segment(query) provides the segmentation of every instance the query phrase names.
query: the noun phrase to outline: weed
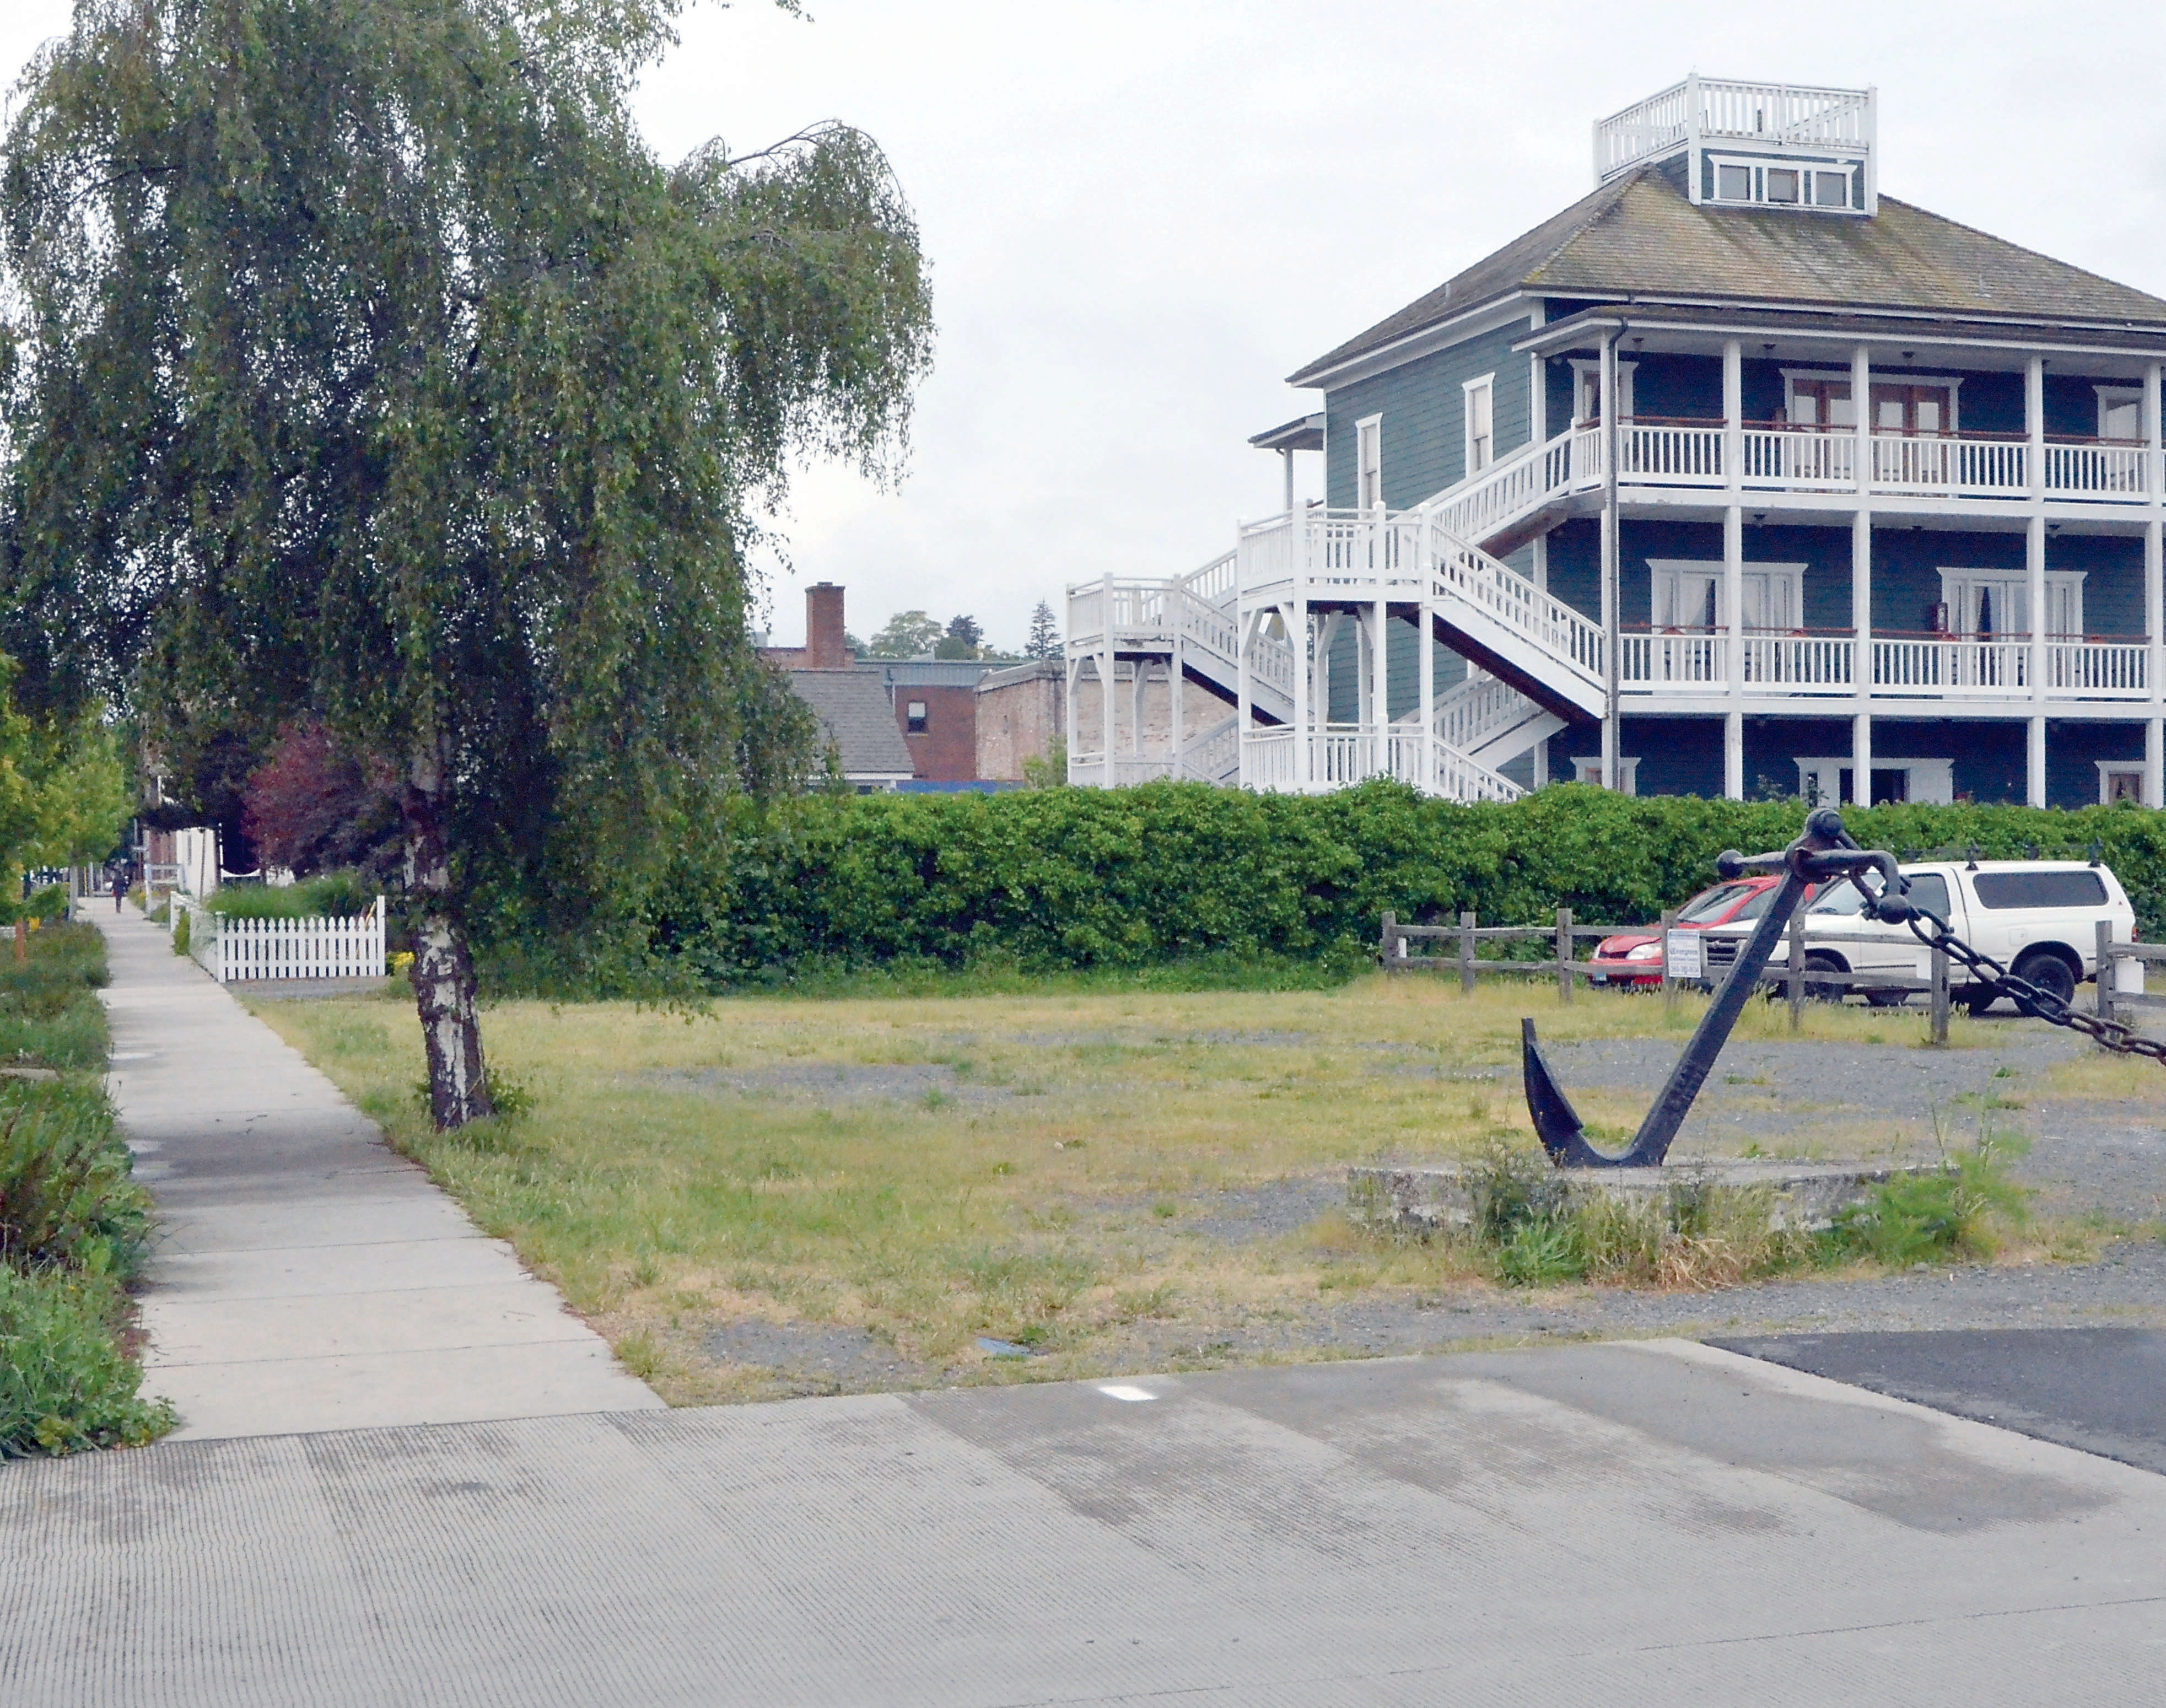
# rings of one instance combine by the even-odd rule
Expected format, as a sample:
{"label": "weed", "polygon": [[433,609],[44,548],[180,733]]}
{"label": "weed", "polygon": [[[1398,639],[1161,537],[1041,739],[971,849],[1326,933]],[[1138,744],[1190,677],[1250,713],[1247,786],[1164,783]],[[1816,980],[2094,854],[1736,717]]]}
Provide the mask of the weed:
{"label": "weed", "polygon": [[140,1399],[141,1369],[123,1352],[114,1328],[124,1309],[124,1298],[110,1277],[49,1268],[23,1272],[0,1264],[0,1458],[40,1454],[61,1455],[91,1448],[144,1443],[172,1429],[177,1420],[169,1403]]}

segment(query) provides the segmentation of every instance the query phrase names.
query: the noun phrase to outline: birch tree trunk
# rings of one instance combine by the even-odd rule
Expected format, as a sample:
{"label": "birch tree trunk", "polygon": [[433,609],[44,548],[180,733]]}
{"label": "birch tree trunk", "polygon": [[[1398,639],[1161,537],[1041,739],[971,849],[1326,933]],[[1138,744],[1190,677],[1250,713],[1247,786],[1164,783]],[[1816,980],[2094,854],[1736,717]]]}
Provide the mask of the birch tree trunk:
{"label": "birch tree trunk", "polygon": [[417,761],[401,794],[409,892],[417,902],[411,972],[426,1052],[431,1114],[437,1130],[446,1130],[495,1113],[487,1081],[478,1017],[476,976],[469,950],[453,904],[452,870],[444,830],[441,765],[432,757]]}

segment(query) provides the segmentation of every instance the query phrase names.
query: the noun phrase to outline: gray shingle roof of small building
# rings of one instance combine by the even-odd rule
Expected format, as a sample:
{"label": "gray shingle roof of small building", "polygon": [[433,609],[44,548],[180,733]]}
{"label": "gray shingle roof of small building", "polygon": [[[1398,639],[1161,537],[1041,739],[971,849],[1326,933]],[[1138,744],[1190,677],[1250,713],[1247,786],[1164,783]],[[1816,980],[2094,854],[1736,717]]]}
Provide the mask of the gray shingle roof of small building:
{"label": "gray shingle roof of small building", "polygon": [[1690,203],[1680,161],[1668,161],[1621,176],[1291,376],[1289,383],[1305,385],[1334,368],[1515,291],[1557,297],[1659,297],[1931,313],[1945,315],[2166,327],[2166,301],[1883,195],[1871,218]]}
{"label": "gray shingle roof of small building", "polygon": [[912,777],[916,770],[909,749],[896,723],[894,709],[877,674],[859,669],[822,670],[796,669],[788,673],[793,690],[813,711],[821,725],[823,740],[832,740],[838,749],[843,775],[853,779],[878,780]]}

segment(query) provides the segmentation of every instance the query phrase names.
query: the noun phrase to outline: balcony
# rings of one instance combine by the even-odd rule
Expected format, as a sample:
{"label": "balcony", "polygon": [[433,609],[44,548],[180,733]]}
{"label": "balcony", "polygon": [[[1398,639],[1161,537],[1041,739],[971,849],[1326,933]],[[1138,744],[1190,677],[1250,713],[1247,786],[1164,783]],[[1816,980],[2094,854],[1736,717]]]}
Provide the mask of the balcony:
{"label": "balcony", "polygon": [[[1627,697],[1728,697],[1735,685],[1746,699],[1790,704],[1817,698],[1851,701],[1858,695],[1858,641],[1852,634],[1745,632],[1736,646],[1741,679],[1732,685],[1732,637],[1720,633],[1628,630],[1620,637],[1619,688]],[[1865,643],[1869,678],[1865,690],[1873,701],[2033,701],[2035,653],[2030,637],[2008,635],[1973,637],[1875,633]],[[2142,641],[2052,636],[2042,647],[2043,690],[2048,701],[2142,701],[2149,699],[2150,649]]]}
{"label": "balcony", "polygon": [[[1746,491],[1848,494],[1942,499],[2026,499],[2037,496],[2064,502],[2148,505],[2160,488],[2161,457],[2141,442],[2054,436],[2036,445],[2023,435],[1874,433],[1863,439],[1851,427],[1817,428],[1748,420],[1738,430],[1739,485]],[[1619,484],[1711,489],[1727,487],[1727,430],[1720,420],[1641,417],[1619,424]],[[1599,425],[1582,422],[1572,429],[1571,478],[1575,485],[1598,484],[1603,473]],[[1858,466],[1861,447],[1868,447],[1867,478],[1861,486]],[[2034,459],[2041,479],[2033,492]]]}

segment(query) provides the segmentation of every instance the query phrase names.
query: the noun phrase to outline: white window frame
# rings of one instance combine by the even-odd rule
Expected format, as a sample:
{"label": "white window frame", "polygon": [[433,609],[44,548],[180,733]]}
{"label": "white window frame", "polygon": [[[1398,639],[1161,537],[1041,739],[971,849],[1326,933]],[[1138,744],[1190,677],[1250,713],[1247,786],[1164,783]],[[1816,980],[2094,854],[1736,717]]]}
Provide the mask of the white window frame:
{"label": "white window frame", "polygon": [[[1463,475],[1470,476],[1490,466],[1496,459],[1496,446],[1494,382],[1497,375],[1492,373],[1463,382],[1462,426],[1463,429]],[[1478,463],[1476,459],[1475,409],[1477,394],[1485,399],[1488,417],[1487,453]]]}
{"label": "white window frame", "polygon": [[[1599,359],[1569,358],[1574,376],[1572,420],[1576,425],[1597,419],[1593,399],[1599,389],[1601,366]],[[1630,421],[1634,416],[1634,376],[1638,362],[1619,359],[1617,362],[1619,421]]]}
{"label": "white window frame", "polygon": [[2110,786],[2113,775],[2125,774],[2136,775],[2140,780],[2136,800],[2140,806],[2149,799],[2149,766],[2144,760],[2095,760],[2099,774],[2099,805],[2112,805]]}
{"label": "white window frame", "polygon": [[2148,442],[2148,424],[2143,420],[2145,397],[2143,388],[2138,386],[2096,384],[2094,388],[2097,400],[2097,420],[2096,437],[2106,439],[2106,417],[2110,408],[2134,404],[2137,408],[2138,431],[2131,442]]}
{"label": "white window frame", "polygon": [[[1948,421],[1944,436],[1952,436],[1960,431],[1960,389],[1963,376],[1922,373],[1889,373],[1875,372],[1869,383],[1915,384],[1945,388],[1948,394]],[[1799,380],[1823,381],[1835,378],[1851,383],[1854,377],[1850,368],[1784,368],[1780,370],[1784,383],[1784,420],[1794,425],[1794,399],[1796,382]]]}
{"label": "white window frame", "polygon": [[1359,419],[1355,425],[1356,465],[1355,508],[1364,510],[1383,506],[1382,484],[1381,413]]}
{"label": "white window frame", "polygon": [[[1668,609],[1677,609],[1676,585],[1685,574],[1713,578],[1716,587],[1717,632],[1727,632],[1730,624],[1725,567],[1721,560],[1682,560],[1647,558],[1650,573],[1650,625],[1657,628],[1679,627],[1654,623],[1655,614],[1664,608],[1663,583],[1671,584]],[[1764,574],[1788,584],[1789,605],[1799,618],[1792,628],[1803,628],[1803,579],[1807,566],[1800,563],[1767,563],[1747,561],[1741,565],[1741,573],[1747,575]],[[1790,632],[1790,629],[1776,629],[1771,632]]]}
{"label": "white window frame", "polygon": [[[1941,583],[1943,605],[1947,608],[1951,634],[1967,635],[1972,632],[1964,625],[1965,614],[1960,589],[1968,584],[1990,584],[1997,592],[2011,586],[2021,590],[2027,605],[2029,577],[2025,569],[1943,567],[1937,569]],[[2048,570],[2044,574],[2049,608],[2056,602],[2055,594],[2072,590],[2076,627],[2072,635],[2054,632],[2048,639],[2081,639],[2084,635],[2084,584],[2087,571]],[[2026,634],[2038,633],[2035,622]]]}
{"label": "white window frame", "polygon": [[[1602,784],[1602,760],[1599,755],[1590,757],[1574,756],[1572,759],[1574,782],[1599,787]],[[1620,756],[1617,761],[1619,794],[1636,796],[1636,770],[1640,758]]]}
{"label": "white window frame", "polygon": [[[1859,214],[1865,211],[1857,206],[1858,166],[1852,164],[1709,153],[1715,188],[1710,200],[1714,205],[1775,207],[1831,214]],[[1795,203],[1769,202],[1766,194],[1766,174],[1769,169],[1799,172],[1801,199]],[[1809,193],[1816,186],[1810,176],[1824,172],[1841,174],[1846,180],[1844,204],[1838,208],[1819,204]],[[1749,193],[1746,198],[1725,197],[1720,191],[1722,169],[1726,167],[1743,168],[1748,175]]]}

